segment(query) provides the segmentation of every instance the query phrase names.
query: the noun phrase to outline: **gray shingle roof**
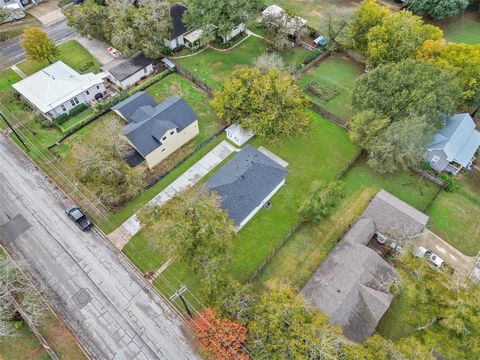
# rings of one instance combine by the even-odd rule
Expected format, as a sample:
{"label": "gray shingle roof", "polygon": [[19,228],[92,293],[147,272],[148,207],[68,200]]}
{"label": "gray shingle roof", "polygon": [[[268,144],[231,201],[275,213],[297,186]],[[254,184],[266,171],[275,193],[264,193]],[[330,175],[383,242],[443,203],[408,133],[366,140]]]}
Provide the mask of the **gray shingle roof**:
{"label": "gray shingle roof", "polygon": [[385,261],[372,249],[366,246],[376,231],[386,234],[396,234],[400,230],[420,233],[425,227],[428,217],[422,213],[382,189],[372,201],[360,218],[347,233],[316,271],[302,290],[302,295],[310,302],[319,308],[329,316],[332,323],[342,327],[345,335],[354,341],[362,342],[372,335],[379,321],[390,305],[393,297],[388,290],[389,280],[397,276],[394,268]]}
{"label": "gray shingle roof", "polygon": [[187,8],[185,5],[181,4],[173,4],[170,8],[170,15],[172,20],[171,39],[174,39],[183,34],[187,32],[188,30],[186,26],[183,21],[183,16]]}
{"label": "gray shingle roof", "polygon": [[226,210],[237,225],[240,225],[254,209],[258,207],[265,198],[286,178],[289,171],[250,145],[248,145],[237,154],[226,164],[211,177],[208,180],[205,185],[207,189],[218,193],[221,198],[221,207]]}
{"label": "gray shingle roof", "polygon": [[120,81],[122,81],[144,68],[153,63],[145,57],[142,53],[137,53],[137,54],[121,62],[107,71]]}
{"label": "gray shingle roof", "polygon": [[129,123],[124,129],[124,133],[140,154],[145,157],[157,148],[162,144],[161,140],[163,136],[168,130],[175,129],[178,133],[194,122],[198,120],[198,116],[182,97],[170,97],[160,104],[157,105],[147,92],[138,92],[115,106],[111,108],[121,114]]}
{"label": "gray shingle roof", "polygon": [[465,167],[467,167],[475,153],[478,149],[480,145],[480,133],[474,128],[476,127],[474,121],[468,113],[462,113],[460,114],[456,114],[447,119],[445,126],[436,133],[432,141],[427,147],[428,151],[440,150],[445,153],[448,161],[454,161]]}

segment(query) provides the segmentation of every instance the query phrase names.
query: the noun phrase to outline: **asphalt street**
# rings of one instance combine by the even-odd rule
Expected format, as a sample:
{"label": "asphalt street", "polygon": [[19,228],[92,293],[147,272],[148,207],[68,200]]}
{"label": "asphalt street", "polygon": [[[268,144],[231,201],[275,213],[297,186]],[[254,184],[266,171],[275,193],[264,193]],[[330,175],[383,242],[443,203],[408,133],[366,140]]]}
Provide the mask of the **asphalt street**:
{"label": "asphalt street", "polygon": [[[7,68],[27,58],[21,45],[22,36],[18,36],[5,42],[0,43],[0,70]],[[45,26],[42,28],[56,44],[66,41],[77,35],[77,33],[75,29],[67,25],[66,18]]]}
{"label": "asphalt street", "polygon": [[27,270],[56,311],[76,334],[91,359],[127,360],[166,359],[198,359],[188,341],[182,320],[167,301],[152,290],[150,286],[114,248],[97,231],[83,232],[63,213],[68,200],[52,186],[18,150],[0,133],[0,242],[14,258],[26,264]]}

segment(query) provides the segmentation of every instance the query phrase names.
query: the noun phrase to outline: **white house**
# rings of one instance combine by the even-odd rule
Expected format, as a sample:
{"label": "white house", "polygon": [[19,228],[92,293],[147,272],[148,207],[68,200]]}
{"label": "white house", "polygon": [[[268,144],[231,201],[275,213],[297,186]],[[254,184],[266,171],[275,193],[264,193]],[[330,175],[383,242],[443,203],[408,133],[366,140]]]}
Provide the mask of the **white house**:
{"label": "white house", "polygon": [[287,13],[284,9],[277,5],[271,5],[263,10],[261,20],[262,18],[262,22],[266,22],[273,21],[277,22],[279,21],[283,23],[288,32],[290,36],[295,37],[297,36],[299,30],[303,28],[306,24],[307,20],[298,16],[294,16]]}
{"label": "white house", "polygon": [[85,104],[89,106],[91,102],[103,94],[105,90],[104,83],[105,73],[96,74],[90,73],[84,74],[80,74],[61,61],[58,61],[53,64],[12,85],[31,106],[41,112],[46,118],[51,120],[63,114],[68,114],[70,110],[80,104]]}
{"label": "white house", "polygon": [[185,45],[184,36],[191,31],[186,27],[183,21],[183,16],[187,8],[185,5],[177,3],[178,4],[173,4],[170,8],[170,15],[172,23],[171,33],[169,39],[164,39],[164,45],[172,50],[177,49]]}
{"label": "white house", "polygon": [[23,9],[39,2],[40,1],[34,0],[0,0],[0,8],[7,8],[12,9],[14,10],[18,8]]}
{"label": "white house", "polygon": [[244,144],[254,136],[254,132],[250,130],[246,130],[241,127],[238,123],[235,123],[226,128],[225,132],[228,139],[238,146],[242,146]]}
{"label": "white house", "polygon": [[154,72],[153,63],[145,57],[142,53],[138,53],[129,58],[121,60],[113,66],[109,68],[104,67],[103,70],[109,74],[108,78],[111,82],[124,89],[132,86],[141,80]]}

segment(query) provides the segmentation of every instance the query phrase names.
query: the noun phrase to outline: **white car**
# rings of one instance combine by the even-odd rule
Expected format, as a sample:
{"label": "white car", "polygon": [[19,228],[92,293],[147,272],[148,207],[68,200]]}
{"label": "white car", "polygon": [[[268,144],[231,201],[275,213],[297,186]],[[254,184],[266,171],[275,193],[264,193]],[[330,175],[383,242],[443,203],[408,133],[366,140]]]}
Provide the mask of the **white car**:
{"label": "white car", "polygon": [[439,268],[444,264],[444,260],[430,250],[428,250],[425,248],[420,246],[415,249],[413,255],[416,257],[420,257],[425,258],[430,261],[433,265]]}
{"label": "white car", "polygon": [[120,58],[122,55],[118,50],[112,47],[110,47],[106,50],[115,58]]}

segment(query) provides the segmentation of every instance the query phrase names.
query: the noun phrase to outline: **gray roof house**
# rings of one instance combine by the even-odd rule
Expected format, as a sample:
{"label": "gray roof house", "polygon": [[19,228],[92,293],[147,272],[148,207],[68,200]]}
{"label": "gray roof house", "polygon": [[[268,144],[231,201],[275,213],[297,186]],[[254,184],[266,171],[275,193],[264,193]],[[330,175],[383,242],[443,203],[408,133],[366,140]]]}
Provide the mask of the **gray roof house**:
{"label": "gray roof house", "polygon": [[318,307],[330,317],[331,323],[341,327],[346,337],[356,342],[362,342],[372,335],[376,328],[378,323],[389,307],[394,296],[388,291],[390,283],[397,275],[393,267],[389,264],[374,250],[367,245],[377,231],[385,235],[397,235],[398,231],[405,231],[419,233],[425,228],[428,217],[382,189],[371,202],[361,217],[352,227],[316,271],[301,292],[302,296],[311,304]]}
{"label": "gray roof house", "polygon": [[467,113],[461,113],[448,118],[444,127],[435,134],[424,155],[425,161],[429,162],[432,168],[439,172],[446,171],[456,175],[462,168],[470,169],[476,153],[480,145],[480,132],[476,130],[476,126],[471,116]]}
{"label": "gray roof house", "polygon": [[138,53],[129,58],[111,62],[112,66],[102,68],[109,74],[109,80],[118,86],[123,88],[127,88],[133,85],[142,79],[148,76],[154,72],[153,63],[141,53]]}
{"label": "gray roof house", "polygon": [[218,193],[221,198],[221,207],[227,211],[230,217],[235,223],[237,231],[241,229],[271,198],[285,183],[288,171],[284,166],[275,160],[273,156],[268,156],[266,152],[262,152],[248,144],[226,164],[211,177],[207,181],[205,185],[206,189]]}
{"label": "gray roof house", "polygon": [[128,122],[124,129],[124,133],[131,144],[146,161],[149,168],[153,167],[189,141],[199,133],[198,124],[198,116],[183,98],[177,97],[171,97],[159,104],[155,103],[148,93],[141,91],[131,96],[113,107],[111,109]]}

